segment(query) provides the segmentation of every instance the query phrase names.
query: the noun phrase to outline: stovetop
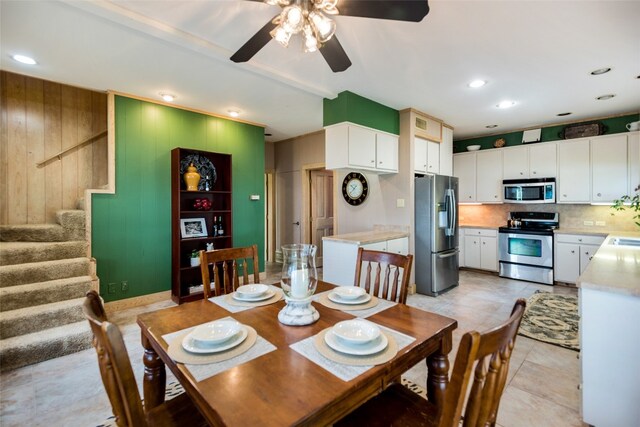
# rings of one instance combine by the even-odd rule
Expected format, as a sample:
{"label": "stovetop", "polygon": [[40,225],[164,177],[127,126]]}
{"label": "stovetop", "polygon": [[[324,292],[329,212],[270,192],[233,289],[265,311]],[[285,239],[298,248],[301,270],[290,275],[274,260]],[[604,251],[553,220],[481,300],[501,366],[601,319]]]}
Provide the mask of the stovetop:
{"label": "stovetop", "polygon": [[516,233],[520,232],[530,234],[553,234],[553,230],[559,227],[559,214],[551,212],[520,212],[510,212],[509,217],[510,220],[520,220],[521,223],[519,227],[515,227],[506,225],[498,228],[500,232]]}

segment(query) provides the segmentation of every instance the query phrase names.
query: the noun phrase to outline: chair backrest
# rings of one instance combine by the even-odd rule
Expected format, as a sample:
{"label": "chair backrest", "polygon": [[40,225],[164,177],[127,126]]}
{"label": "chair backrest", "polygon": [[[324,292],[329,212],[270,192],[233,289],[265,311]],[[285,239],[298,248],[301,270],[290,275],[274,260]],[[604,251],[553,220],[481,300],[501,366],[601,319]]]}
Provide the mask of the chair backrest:
{"label": "chair backrest", "polygon": [[[249,271],[253,270],[253,283],[260,283],[259,274],[258,253],[257,244],[247,247],[222,249],[210,251],[200,251],[200,261],[204,292],[204,297],[207,298],[234,292],[237,287],[241,285],[240,277],[242,277],[242,284],[248,284],[250,275]],[[213,278],[214,286],[213,291],[211,288],[211,278]]]}
{"label": "chair backrest", "polygon": [[458,427],[470,382],[472,382],[466,404],[463,427],[476,426],[495,425],[499,404],[506,382],[509,364],[518,330],[521,321],[525,310],[526,303],[525,299],[519,299],[515,304],[510,317],[506,322],[482,334],[475,331],[465,333],[461,340],[449,383],[446,389],[444,403],[438,425],[442,427]]}
{"label": "chair backrest", "polygon": [[412,255],[403,255],[378,251],[366,250],[361,247],[358,251],[355,279],[354,285],[362,287],[369,293],[378,297],[404,304],[406,303],[408,287],[413,257]]}
{"label": "chair backrest", "polygon": [[116,418],[117,426],[129,426],[134,427],[147,425],[140,396],[123,338],[117,326],[107,321],[107,317],[100,297],[96,291],[88,291],[83,306],[83,312],[89,323],[94,336],[93,344],[96,349],[101,374],[104,386],[112,406],[113,413]]}

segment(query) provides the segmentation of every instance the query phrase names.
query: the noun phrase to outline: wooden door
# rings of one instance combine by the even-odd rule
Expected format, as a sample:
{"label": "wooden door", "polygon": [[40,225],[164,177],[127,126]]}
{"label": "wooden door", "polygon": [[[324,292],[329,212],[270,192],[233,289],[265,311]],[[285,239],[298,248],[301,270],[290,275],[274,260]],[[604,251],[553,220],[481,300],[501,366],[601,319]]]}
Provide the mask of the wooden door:
{"label": "wooden door", "polygon": [[323,249],[322,237],[333,235],[333,172],[324,169],[310,171],[310,184],[311,204],[310,213],[311,243],[317,245],[316,263],[317,267],[322,267],[322,247]]}

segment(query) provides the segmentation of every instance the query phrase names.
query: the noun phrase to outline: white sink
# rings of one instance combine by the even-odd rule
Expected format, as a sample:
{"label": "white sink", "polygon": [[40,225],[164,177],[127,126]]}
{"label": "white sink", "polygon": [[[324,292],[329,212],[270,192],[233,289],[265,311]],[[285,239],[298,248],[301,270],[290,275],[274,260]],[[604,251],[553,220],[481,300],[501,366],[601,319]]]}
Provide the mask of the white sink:
{"label": "white sink", "polygon": [[640,238],[628,238],[616,237],[609,240],[609,244],[611,245],[622,246],[629,246],[640,247]]}

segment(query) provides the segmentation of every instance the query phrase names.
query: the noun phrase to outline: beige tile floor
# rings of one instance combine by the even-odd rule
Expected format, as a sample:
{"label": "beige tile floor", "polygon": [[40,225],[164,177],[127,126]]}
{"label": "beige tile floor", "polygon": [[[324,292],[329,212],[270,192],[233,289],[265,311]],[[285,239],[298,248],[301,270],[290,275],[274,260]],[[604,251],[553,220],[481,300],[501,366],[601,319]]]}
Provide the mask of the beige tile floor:
{"label": "beige tile floor", "polygon": [[[112,414],[100,378],[94,349],[89,350],[5,373],[0,376],[0,426],[95,426]],[[519,336],[511,362],[509,380],[501,401],[498,423],[503,427],[552,426],[583,426],[579,414],[579,394],[576,386],[579,381],[579,363],[576,352]],[[516,298],[529,296],[538,290],[575,294],[575,289],[560,287],[549,287],[526,282],[503,279],[492,275],[463,271],[460,277],[460,286],[436,298],[419,295],[410,295],[408,304],[458,319],[459,326],[454,335],[454,348],[450,358],[452,363],[461,336],[465,331],[486,329],[506,319]],[[143,370],[139,328],[135,322],[136,316],[141,312],[159,309],[174,304],[169,301],[115,313],[110,319],[122,328],[140,388]],[[406,373],[406,377],[419,384],[426,383],[426,365],[421,363]],[[268,269],[271,277],[276,277],[278,268]],[[167,371],[168,382],[174,380],[172,374]]]}

